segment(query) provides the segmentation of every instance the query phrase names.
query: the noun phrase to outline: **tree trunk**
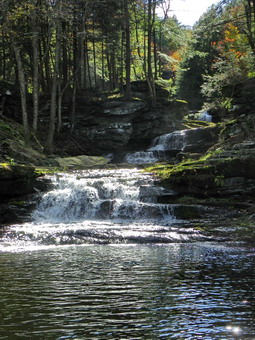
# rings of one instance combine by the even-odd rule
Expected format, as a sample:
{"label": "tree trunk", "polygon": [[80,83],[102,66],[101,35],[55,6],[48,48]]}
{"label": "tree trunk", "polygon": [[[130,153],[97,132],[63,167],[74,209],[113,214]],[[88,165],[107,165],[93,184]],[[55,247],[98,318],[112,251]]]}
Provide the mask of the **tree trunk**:
{"label": "tree trunk", "polygon": [[70,119],[71,127],[70,131],[70,135],[71,135],[74,129],[75,121],[76,102],[77,83],[77,80],[75,75],[75,77],[73,86],[72,101],[71,112]]}
{"label": "tree trunk", "polygon": [[96,55],[95,38],[95,22],[93,17],[93,37],[92,41],[93,47],[93,60],[94,76],[94,86],[96,90],[97,88],[97,70],[96,59]]}
{"label": "tree trunk", "polygon": [[154,27],[153,32],[153,44],[154,60],[154,79],[158,80],[158,75],[157,60],[157,53],[156,38],[156,31]]}
{"label": "tree trunk", "polygon": [[24,131],[25,139],[28,143],[29,139],[29,131],[28,116],[27,107],[26,92],[26,88],[25,75],[21,57],[20,53],[20,49],[19,47],[13,39],[12,44],[16,60],[18,72],[18,76],[20,87],[21,102],[22,110],[23,125]]}
{"label": "tree trunk", "polygon": [[33,131],[36,133],[38,125],[39,109],[39,47],[38,38],[37,25],[37,21],[35,17],[33,15],[32,22],[32,28],[33,32],[32,33],[32,39],[33,59]]}
{"label": "tree trunk", "polygon": [[245,14],[246,18],[247,30],[246,34],[248,39],[249,44],[253,52],[255,52],[255,41],[253,28],[255,21],[255,7],[254,9],[255,1],[253,0],[247,0],[247,5],[245,5]]}
{"label": "tree trunk", "polygon": [[146,36],[146,26],[145,28],[146,24],[146,8],[144,5],[144,24],[143,41],[144,56],[143,65],[144,72],[146,79],[147,77],[147,53]]}
{"label": "tree trunk", "polygon": [[121,41],[121,51],[120,68],[120,90],[123,95],[124,92],[124,50],[125,46],[124,45],[125,41],[125,37],[124,26],[122,30]]}
{"label": "tree trunk", "polygon": [[147,58],[148,64],[147,66],[148,70],[147,79],[149,91],[149,95],[151,99],[151,103],[153,107],[156,105],[156,96],[155,85],[153,77],[152,66],[152,55],[151,51],[152,43],[152,33],[154,24],[153,20],[154,16],[152,12],[154,12],[154,9],[152,5],[152,1],[154,6],[154,0],[149,0],[148,5],[148,47]]}
{"label": "tree trunk", "polygon": [[5,42],[6,36],[5,38],[5,33],[2,29],[2,58],[1,63],[2,67],[1,72],[3,76],[3,80],[6,81],[6,46]]}
{"label": "tree trunk", "polygon": [[[137,13],[136,4],[134,4],[134,8],[135,24],[135,33],[136,39],[137,51],[140,63],[142,61],[141,48],[140,49],[139,35],[139,31],[138,20]],[[143,79],[144,78],[144,74],[142,74]],[[144,71],[144,68],[143,69]]]}
{"label": "tree trunk", "polygon": [[102,39],[101,50],[101,60],[102,76],[102,89],[104,92],[105,88],[105,72],[104,57],[104,38]]}
{"label": "tree trunk", "polygon": [[85,43],[85,55],[87,67],[87,71],[88,81],[89,87],[91,90],[92,86],[91,76],[90,69],[89,55],[88,46],[88,39],[86,36]]}
{"label": "tree trunk", "polygon": [[50,118],[48,134],[45,148],[47,153],[52,153],[53,145],[53,141],[55,129],[55,123],[57,104],[58,81],[59,73],[60,56],[61,42],[61,30],[59,18],[58,19],[58,20],[56,28],[56,42],[55,51],[54,70],[52,79],[51,96],[50,114]]}
{"label": "tree trunk", "polygon": [[125,26],[126,46],[126,81],[125,96],[125,100],[129,101],[132,99],[131,86],[131,82],[130,84],[131,78],[131,56],[130,37],[130,21],[128,5],[128,0],[124,0],[124,8]]}
{"label": "tree trunk", "polygon": [[110,58],[110,52],[109,54],[110,47],[108,43],[108,39],[106,37],[106,59],[107,63],[108,75],[110,85],[110,89],[113,90],[113,87],[112,72]]}

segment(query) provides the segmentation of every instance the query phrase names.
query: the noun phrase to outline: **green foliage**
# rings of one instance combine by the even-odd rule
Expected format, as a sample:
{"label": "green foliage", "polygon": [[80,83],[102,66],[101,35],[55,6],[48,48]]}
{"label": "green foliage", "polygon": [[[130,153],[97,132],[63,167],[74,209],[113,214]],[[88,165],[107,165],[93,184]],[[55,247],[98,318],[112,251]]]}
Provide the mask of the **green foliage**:
{"label": "green foliage", "polygon": [[224,176],[223,175],[219,175],[217,176],[216,176],[214,180],[216,185],[220,187],[222,187],[224,184]]}
{"label": "green foliage", "polygon": [[249,71],[247,75],[248,77],[249,78],[255,78],[255,71],[251,71],[250,72]]}

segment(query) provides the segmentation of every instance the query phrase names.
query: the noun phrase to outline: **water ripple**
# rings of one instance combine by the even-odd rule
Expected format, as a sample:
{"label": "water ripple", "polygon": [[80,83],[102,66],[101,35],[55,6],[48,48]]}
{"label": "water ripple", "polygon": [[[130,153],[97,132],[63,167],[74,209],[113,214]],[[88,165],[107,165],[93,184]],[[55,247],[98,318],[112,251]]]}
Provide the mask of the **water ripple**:
{"label": "water ripple", "polygon": [[255,258],[246,256],[247,250],[239,248],[227,248],[220,246],[197,244],[174,244],[166,246],[90,246],[57,248],[51,250],[17,253],[0,253],[1,286],[0,295],[0,339],[7,339],[87,339],[155,339],[159,338],[180,339],[232,339],[239,336],[247,340],[255,331],[255,295],[254,291],[255,275],[250,269],[254,267]]}

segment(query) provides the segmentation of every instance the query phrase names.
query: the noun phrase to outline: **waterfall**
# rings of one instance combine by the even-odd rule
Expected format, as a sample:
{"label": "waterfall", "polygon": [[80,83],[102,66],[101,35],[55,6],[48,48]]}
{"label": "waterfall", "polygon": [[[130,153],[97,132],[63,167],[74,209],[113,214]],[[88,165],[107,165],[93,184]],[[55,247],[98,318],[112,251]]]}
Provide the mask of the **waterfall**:
{"label": "waterfall", "polygon": [[153,139],[151,144],[149,148],[144,151],[140,151],[127,154],[125,158],[125,162],[133,164],[149,164],[161,161],[168,161],[174,158],[178,153],[183,152],[188,152],[197,153],[204,152],[217,141],[217,132],[215,127],[207,127],[205,128],[199,128],[189,129],[177,131],[159,136]]}
{"label": "waterfall", "polygon": [[[186,226],[184,222],[176,219],[174,215],[175,205],[157,203],[157,197],[168,193],[164,189],[156,185],[151,175],[147,173],[142,173],[136,169],[120,169],[116,170],[93,170],[59,174],[52,178],[53,189],[43,195],[37,207],[32,214],[30,223],[11,226],[0,241],[0,251],[9,248],[16,250],[23,249],[35,249],[42,247],[95,243],[151,243],[155,242],[164,243],[182,241],[201,238],[200,233]],[[179,228],[180,222],[184,228]]]}
{"label": "waterfall", "polygon": [[55,190],[44,195],[37,209],[33,215],[34,221],[39,222],[47,220],[54,223],[63,222],[91,220],[115,220],[142,221],[155,218],[160,219],[172,219],[170,206],[164,206],[156,204],[156,197],[152,200],[152,196],[148,199],[141,192],[141,187],[148,184],[153,184],[151,176],[145,174],[141,175],[138,171],[130,170],[125,170],[106,170],[102,171],[98,170],[83,172],[76,175],[70,174],[64,174],[55,178]]}
{"label": "waterfall", "polygon": [[185,144],[186,144],[187,132],[189,130],[180,130],[182,131],[177,131],[157,137],[152,141],[152,146],[148,149],[151,151],[160,151],[158,150],[165,151],[170,150],[179,152],[184,150]]}
{"label": "waterfall", "polygon": [[198,119],[202,121],[212,122],[212,115],[210,115],[208,111],[203,111],[205,112],[202,112]]}
{"label": "waterfall", "polygon": [[130,153],[126,155],[125,160],[127,163],[136,164],[149,164],[154,163],[160,161],[168,160],[169,158],[174,156],[178,153],[184,150],[187,142],[187,130],[182,130],[180,131],[176,131],[168,134],[162,135],[153,139],[150,147],[146,151],[142,151]]}
{"label": "waterfall", "polygon": [[165,157],[165,152],[162,150],[149,150],[148,148],[148,151],[140,151],[127,154],[125,158],[125,162],[132,164],[151,164],[156,162]]}

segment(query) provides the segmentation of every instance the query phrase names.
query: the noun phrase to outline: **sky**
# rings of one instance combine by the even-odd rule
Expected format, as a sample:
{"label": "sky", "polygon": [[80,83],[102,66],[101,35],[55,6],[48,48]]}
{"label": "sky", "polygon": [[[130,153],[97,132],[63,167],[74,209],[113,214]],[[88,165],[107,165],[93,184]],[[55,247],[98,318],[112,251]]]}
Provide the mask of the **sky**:
{"label": "sky", "polygon": [[213,4],[215,4],[219,2],[219,0],[171,0],[171,6],[169,16],[172,16],[174,13],[181,24],[189,26],[193,26],[194,24],[205,11]]}

